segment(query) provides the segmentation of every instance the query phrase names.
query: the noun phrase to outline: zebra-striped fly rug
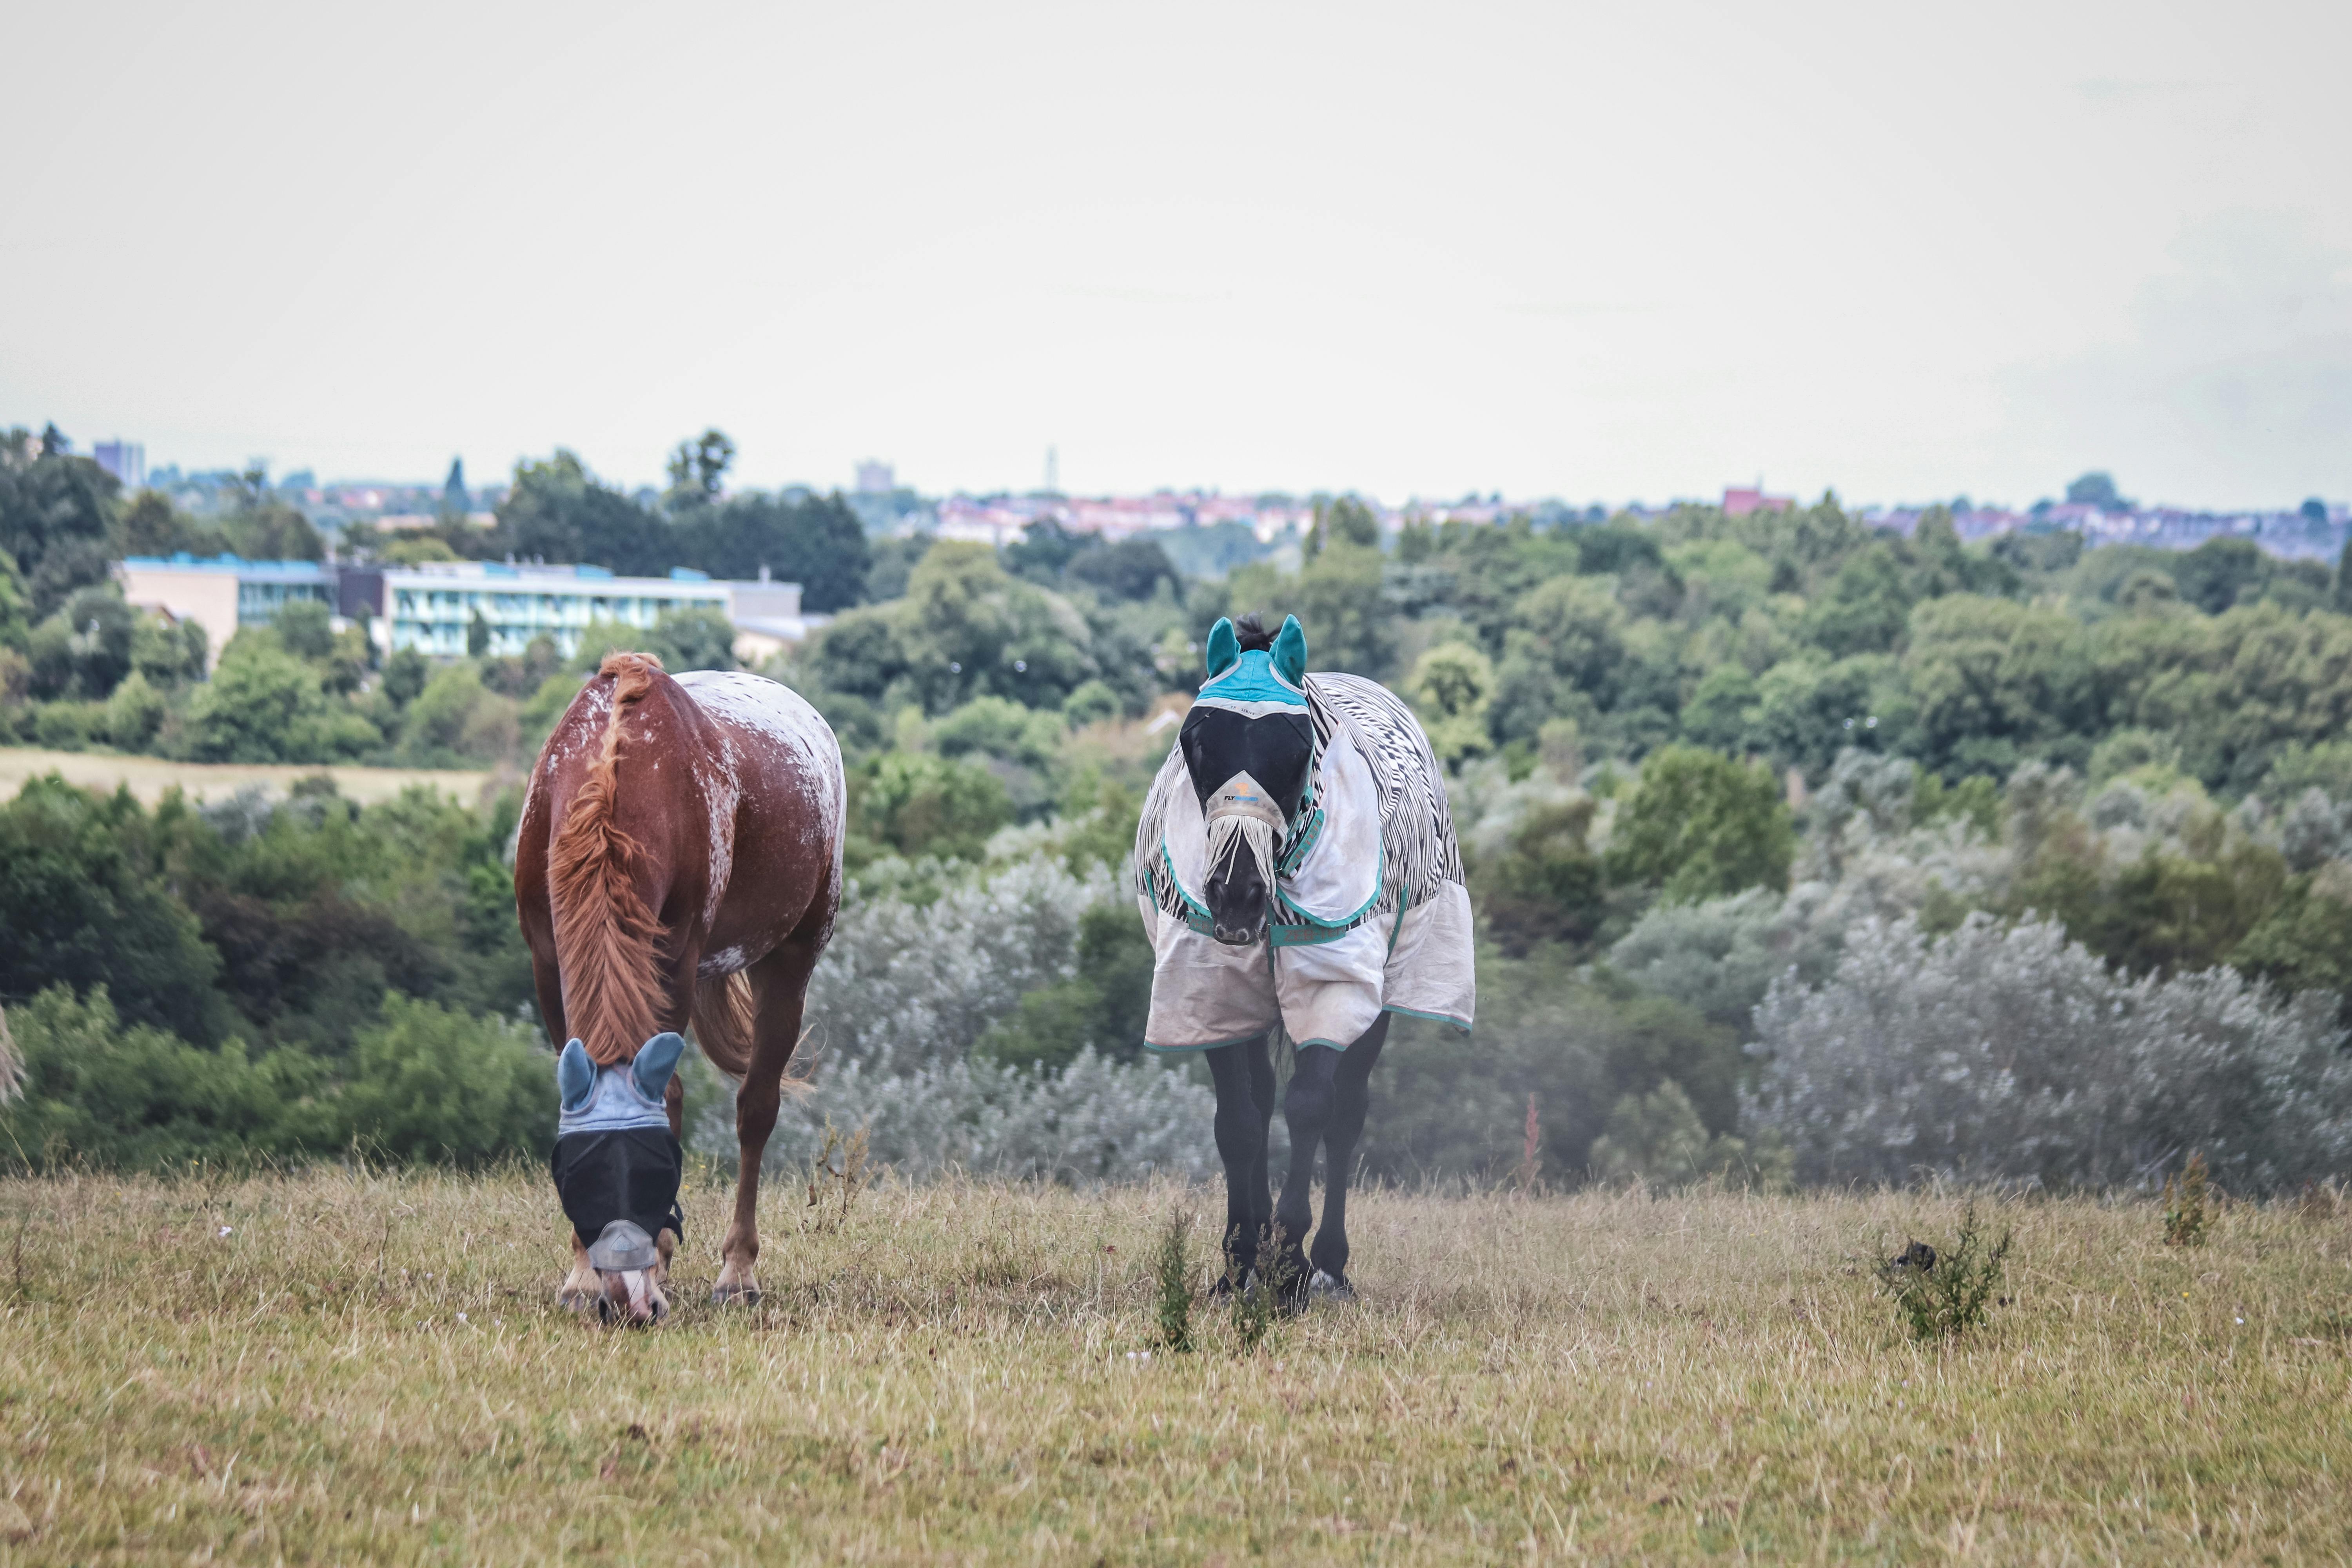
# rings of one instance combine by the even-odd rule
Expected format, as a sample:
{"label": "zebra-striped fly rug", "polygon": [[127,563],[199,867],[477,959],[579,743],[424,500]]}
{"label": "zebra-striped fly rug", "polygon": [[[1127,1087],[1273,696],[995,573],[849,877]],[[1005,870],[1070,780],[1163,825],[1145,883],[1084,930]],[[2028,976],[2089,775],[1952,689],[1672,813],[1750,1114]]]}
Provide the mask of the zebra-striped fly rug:
{"label": "zebra-striped fly rug", "polygon": [[1315,749],[1308,794],[1283,839],[1267,939],[1244,946],[1227,946],[1210,936],[1204,897],[1208,827],[1180,749],[1172,747],[1145,801],[1132,862],[1139,904],[1157,954],[1146,1043],[1166,1052],[1229,1045],[1280,1026],[1296,1044],[1350,1045],[1386,1010],[1472,1026],[1475,991],[1470,905],[1442,776],[1423,729],[1400,699],[1374,682],[1343,673],[1304,678]]}

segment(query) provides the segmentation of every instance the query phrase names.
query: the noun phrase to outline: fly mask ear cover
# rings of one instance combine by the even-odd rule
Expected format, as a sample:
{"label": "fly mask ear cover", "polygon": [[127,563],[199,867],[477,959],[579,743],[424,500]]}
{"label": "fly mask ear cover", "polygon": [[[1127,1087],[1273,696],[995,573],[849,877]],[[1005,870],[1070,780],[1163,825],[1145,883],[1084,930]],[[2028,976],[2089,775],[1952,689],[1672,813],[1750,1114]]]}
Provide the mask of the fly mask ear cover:
{"label": "fly mask ear cover", "polygon": [[631,1062],[601,1068],[591,1061],[579,1039],[570,1041],[558,1059],[557,1078],[562,1110],[550,1166],[563,1208],[582,1246],[593,1247],[618,1222],[630,1222],[650,1238],[666,1226],[682,1237],[684,1219],[677,1199],[682,1175],[682,1148],[670,1131],[663,1096],[685,1047],[682,1036],[666,1032],[649,1039]]}

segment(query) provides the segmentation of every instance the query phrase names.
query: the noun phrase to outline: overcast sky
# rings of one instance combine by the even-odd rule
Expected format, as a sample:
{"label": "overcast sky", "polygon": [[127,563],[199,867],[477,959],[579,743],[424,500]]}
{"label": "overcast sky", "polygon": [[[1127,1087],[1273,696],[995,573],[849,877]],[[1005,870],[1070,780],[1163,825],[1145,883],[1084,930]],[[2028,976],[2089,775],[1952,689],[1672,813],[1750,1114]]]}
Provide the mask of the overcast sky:
{"label": "overcast sky", "polygon": [[436,478],[461,453],[478,482],[562,444],[617,481],[657,479],[667,446],[710,424],[737,439],[741,483],[846,484],[856,458],[878,456],[924,490],[1036,486],[1054,445],[1065,488],[1360,489],[1392,500],[1486,491],[1612,500],[1709,495],[1729,481],[1872,501],[1969,495],[2024,504],[2096,466],[2146,500],[2268,506],[2352,492],[2352,5],[2305,4],[1569,5],[747,5],[739,6],[110,5],[76,2],[11,14],[0,112],[0,422],[144,440],[151,464],[233,465],[256,455],[334,477]]}

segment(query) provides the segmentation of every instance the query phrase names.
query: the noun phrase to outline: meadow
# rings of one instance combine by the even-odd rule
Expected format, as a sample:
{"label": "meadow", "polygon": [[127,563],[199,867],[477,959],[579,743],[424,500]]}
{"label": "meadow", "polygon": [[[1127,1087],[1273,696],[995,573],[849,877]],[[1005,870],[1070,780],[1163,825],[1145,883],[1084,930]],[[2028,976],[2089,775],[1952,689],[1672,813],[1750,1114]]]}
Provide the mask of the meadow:
{"label": "meadow", "polygon": [[690,1176],[673,1321],[655,1331],[603,1331],[556,1308],[560,1218],[543,1173],[514,1166],[485,1176],[352,1171],[172,1181],[71,1174],[0,1182],[0,1563],[205,1561],[1127,1563],[1581,1561],[2345,1562],[2352,1547],[2352,1207],[2332,1198],[2222,1206],[2203,1246],[2168,1247],[2159,1205],[2064,1199],[1990,1205],[2016,1241],[1989,1326],[1953,1342],[1916,1342],[1900,1327],[1874,1265],[1914,1237],[1946,1245],[1963,1207],[1956,1194],[1361,1194],[1350,1205],[1359,1304],[1318,1307],[1244,1351],[1223,1306],[1202,1301],[1193,1352],[1157,1344],[1153,1260],[1171,1214],[1221,1212],[1209,1189],[1165,1183],[1095,1192],[990,1183],[771,1184],[757,1308],[707,1305],[729,1184],[709,1166]]}

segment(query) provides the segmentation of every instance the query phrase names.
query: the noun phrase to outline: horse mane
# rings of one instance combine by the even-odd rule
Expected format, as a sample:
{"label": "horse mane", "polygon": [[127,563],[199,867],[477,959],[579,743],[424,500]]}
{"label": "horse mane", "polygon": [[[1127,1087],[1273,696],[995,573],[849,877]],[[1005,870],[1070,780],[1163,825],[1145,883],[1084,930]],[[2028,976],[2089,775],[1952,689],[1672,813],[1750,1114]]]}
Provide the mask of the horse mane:
{"label": "horse mane", "polygon": [[593,1062],[607,1066],[630,1058],[656,1032],[659,931],[656,917],[639,895],[632,872],[641,848],[616,823],[621,738],[625,717],[651,691],[663,666],[654,655],[616,651],[604,658],[597,676],[614,679],[601,750],[572,801],[566,822],[551,846],[549,865],[559,970],[562,978],[567,1018]]}
{"label": "horse mane", "polygon": [[1272,648],[1276,634],[1265,629],[1257,612],[1245,612],[1235,618],[1234,624],[1238,651],[1266,651]]}

